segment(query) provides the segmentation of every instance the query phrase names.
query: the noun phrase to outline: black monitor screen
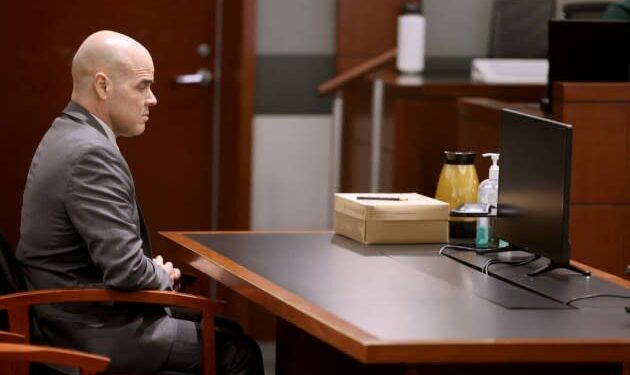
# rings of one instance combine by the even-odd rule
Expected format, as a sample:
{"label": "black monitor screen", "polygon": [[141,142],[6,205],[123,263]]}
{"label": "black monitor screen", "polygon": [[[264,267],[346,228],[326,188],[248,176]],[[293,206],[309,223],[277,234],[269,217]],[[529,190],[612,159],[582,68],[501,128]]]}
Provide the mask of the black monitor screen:
{"label": "black monitor screen", "polygon": [[588,82],[601,81],[605,82],[630,80],[630,49],[627,44],[630,39],[630,22],[626,21],[598,20],[549,20],[548,41],[549,68],[548,73],[548,99],[553,102],[553,81],[575,81]]}
{"label": "black monitor screen", "polygon": [[536,117],[509,110],[503,110],[502,114],[500,144],[500,166],[498,208],[496,227],[497,237],[508,242],[515,247],[550,259],[554,265],[564,266],[569,264],[570,250],[568,235],[568,226],[570,195],[572,130],[571,126],[544,118]]}

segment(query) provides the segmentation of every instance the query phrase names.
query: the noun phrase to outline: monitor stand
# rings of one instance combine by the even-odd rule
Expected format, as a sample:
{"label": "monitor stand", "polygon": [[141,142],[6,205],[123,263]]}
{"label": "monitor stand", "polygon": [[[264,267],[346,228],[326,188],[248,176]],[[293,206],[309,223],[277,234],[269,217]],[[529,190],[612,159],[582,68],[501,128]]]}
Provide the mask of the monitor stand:
{"label": "monitor stand", "polygon": [[547,272],[560,268],[569,269],[567,270],[573,271],[587,277],[591,275],[591,272],[577,267],[570,264],[560,264],[550,261],[548,264],[529,273],[527,275],[531,277],[534,277]]}
{"label": "monitor stand", "polygon": [[[572,271],[587,277],[591,275],[591,272],[577,267],[570,264],[571,263],[561,264],[556,262],[550,261],[549,263],[527,274],[528,276],[533,277],[537,276],[544,273],[557,269],[562,268]],[[528,251],[518,247],[518,246],[509,245],[505,247],[490,248],[486,249],[479,249],[475,252],[479,255],[482,255],[494,253],[499,253],[507,251],[519,251],[517,250]]]}

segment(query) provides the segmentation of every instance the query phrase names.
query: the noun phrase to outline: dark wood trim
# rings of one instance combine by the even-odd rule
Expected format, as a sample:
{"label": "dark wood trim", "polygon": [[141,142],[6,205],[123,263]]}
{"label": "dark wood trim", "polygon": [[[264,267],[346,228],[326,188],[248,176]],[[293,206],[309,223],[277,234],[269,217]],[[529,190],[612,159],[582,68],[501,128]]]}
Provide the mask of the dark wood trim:
{"label": "dark wood trim", "polygon": [[566,102],[600,102],[604,101],[617,102],[615,101],[624,102],[630,101],[630,83],[626,82],[555,82],[553,91],[555,100]]}
{"label": "dark wood trim", "polygon": [[224,0],[224,13],[222,42],[223,48],[221,87],[221,128],[220,173],[217,229],[248,229],[250,224],[250,210],[252,127],[252,121],[254,113],[255,66],[256,62],[255,54],[256,0]]}
{"label": "dark wood trim", "polygon": [[593,340],[561,340],[545,338],[538,339],[503,339],[481,340],[449,340],[420,342],[408,341],[410,342],[383,341],[376,345],[367,344],[367,353],[368,363],[430,363],[438,364],[463,363],[502,363],[517,362],[525,360],[529,363],[544,362],[555,363],[562,362],[573,363],[597,361],[606,362],[617,362],[626,360],[630,352],[627,347],[627,340],[609,341],[604,342]]}
{"label": "dark wood trim", "polygon": [[593,276],[596,276],[603,279],[607,281],[621,286],[626,288],[630,288],[630,279],[625,279],[621,277],[611,274],[599,269],[592,267],[580,262],[571,259],[571,264],[579,268],[589,270]]}
{"label": "dark wood trim", "polygon": [[396,27],[398,14],[405,0],[371,0],[367,2],[363,0],[337,0],[336,15],[336,74],[340,73],[371,58],[381,52],[396,47]]}
{"label": "dark wood trim", "polygon": [[[434,363],[426,362],[414,364],[389,363],[379,364],[364,364],[344,355],[335,348],[309,335],[298,327],[279,319],[278,328],[278,342],[276,348],[276,372],[283,374],[316,375],[320,374],[395,375],[459,375],[469,373],[495,375],[508,373],[514,375],[529,375],[534,373],[539,375],[586,374],[611,374],[619,375],[622,364],[617,362],[607,363],[565,363],[531,362],[524,360],[520,363],[516,362],[499,362],[489,363],[485,362],[451,363],[450,356],[444,362]],[[456,353],[461,347],[457,345],[451,346],[447,343],[443,348]]]}
{"label": "dark wood trim", "polygon": [[326,95],[359,78],[391,62],[395,59],[397,52],[397,48],[394,48],[365,61],[358,65],[321,84],[318,88],[319,95]]}

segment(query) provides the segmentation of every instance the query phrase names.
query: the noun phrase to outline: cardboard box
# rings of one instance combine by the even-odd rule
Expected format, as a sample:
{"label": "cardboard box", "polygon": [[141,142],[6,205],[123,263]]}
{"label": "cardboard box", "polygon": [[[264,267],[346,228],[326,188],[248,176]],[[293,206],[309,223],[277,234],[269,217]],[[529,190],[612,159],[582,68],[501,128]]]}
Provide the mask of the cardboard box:
{"label": "cardboard box", "polygon": [[367,244],[408,243],[448,243],[448,224],[449,204],[444,202],[414,193],[389,194],[377,193],[337,193],[334,200],[334,228],[337,233]]}

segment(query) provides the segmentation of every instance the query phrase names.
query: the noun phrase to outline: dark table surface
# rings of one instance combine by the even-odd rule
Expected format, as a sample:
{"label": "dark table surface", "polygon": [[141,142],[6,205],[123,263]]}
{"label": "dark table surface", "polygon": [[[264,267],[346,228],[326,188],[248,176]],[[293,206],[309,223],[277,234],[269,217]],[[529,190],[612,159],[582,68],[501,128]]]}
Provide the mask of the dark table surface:
{"label": "dark table surface", "polygon": [[[534,284],[542,285],[541,290],[531,289],[499,279],[438,253],[440,245],[393,245],[367,246],[331,233],[179,233],[180,240],[166,233],[172,239],[221,268],[211,272],[220,279],[224,271],[261,291],[266,297],[251,297],[283,318],[291,317],[279,303],[265,304],[269,296],[310,317],[324,327],[330,326],[339,331],[338,320],[358,329],[359,335],[349,332],[348,336],[367,345],[413,343],[491,343],[530,342],[583,344],[612,343],[615,347],[609,357],[630,359],[630,314],[625,313],[624,306],[630,303],[629,299],[605,298],[577,302],[570,307],[561,302],[593,291],[588,286],[596,282],[599,289],[609,293],[630,296],[630,290],[593,276],[588,281],[572,282],[577,276],[561,271],[539,276]],[[240,291],[243,295],[257,293]],[[562,293],[563,285],[570,289]],[[508,266],[497,266],[496,271]]]}

